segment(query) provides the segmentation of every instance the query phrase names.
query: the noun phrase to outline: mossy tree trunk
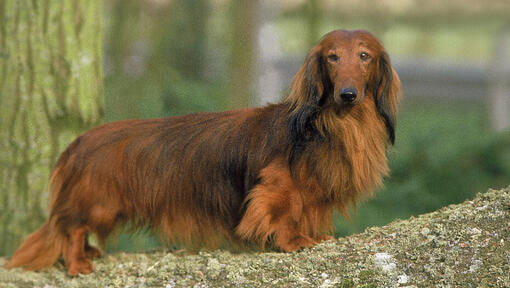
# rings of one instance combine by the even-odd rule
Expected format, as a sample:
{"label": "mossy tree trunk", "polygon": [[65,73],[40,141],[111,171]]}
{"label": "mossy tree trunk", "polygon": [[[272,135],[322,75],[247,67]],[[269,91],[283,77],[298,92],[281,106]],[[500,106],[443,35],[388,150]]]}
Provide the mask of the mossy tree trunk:
{"label": "mossy tree trunk", "polygon": [[102,29],[101,25],[102,1],[65,1],[47,0],[39,1],[17,0],[0,0],[0,185],[0,255],[12,252],[23,237],[38,227],[46,218],[48,203],[48,182],[50,174],[59,155],[78,134],[100,123],[103,117],[102,90]]}

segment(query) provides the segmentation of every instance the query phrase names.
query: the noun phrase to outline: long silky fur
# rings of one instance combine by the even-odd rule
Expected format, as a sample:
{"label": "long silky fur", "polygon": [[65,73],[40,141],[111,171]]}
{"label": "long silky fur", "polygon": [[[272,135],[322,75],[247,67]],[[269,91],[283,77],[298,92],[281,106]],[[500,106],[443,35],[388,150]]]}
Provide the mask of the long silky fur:
{"label": "long silky fur", "polygon": [[[110,233],[121,224],[130,223],[135,229],[145,227],[162,234],[168,241],[178,241],[192,245],[200,242],[214,247],[221,238],[237,242],[240,235],[267,238],[271,233],[270,228],[257,236],[236,228],[246,212],[246,207],[255,194],[253,187],[275,175],[289,177],[300,192],[304,203],[324,203],[323,207],[305,211],[302,228],[303,233],[318,235],[322,231],[331,229],[331,209],[337,207],[345,216],[347,206],[372,193],[382,182],[382,178],[389,173],[385,151],[389,142],[393,143],[396,108],[400,84],[385,55],[380,60],[380,67],[363,102],[347,111],[342,112],[322,106],[321,98],[328,96],[330,89],[321,69],[320,57],[315,49],[311,51],[305,62],[294,78],[289,96],[281,103],[264,107],[213,113],[200,113],[159,119],[129,120],[109,123],[91,130],[76,139],[61,155],[52,178],[52,198],[48,223],[43,229],[48,236],[41,237],[40,241],[65,238],[71,230],[85,225],[103,243]],[[31,255],[22,259],[16,259],[17,253],[9,263],[13,266],[35,267],[27,262],[38,257]],[[38,260],[45,266],[51,265],[56,259],[54,252],[46,261]],[[30,244],[35,241],[31,235]]]}

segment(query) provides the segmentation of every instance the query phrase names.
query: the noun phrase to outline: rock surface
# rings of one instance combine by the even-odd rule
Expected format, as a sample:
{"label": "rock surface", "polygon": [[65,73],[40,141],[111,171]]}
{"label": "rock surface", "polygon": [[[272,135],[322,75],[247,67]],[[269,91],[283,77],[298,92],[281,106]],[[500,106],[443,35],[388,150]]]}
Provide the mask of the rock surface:
{"label": "rock surface", "polygon": [[[363,233],[322,243],[312,248],[296,253],[270,253],[264,252],[236,253],[220,250],[201,252],[195,254],[158,252],[130,254],[120,253],[106,256],[95,261],[96,273],[74,277],[67,276],[61,263],[43,272],[29,272],[18,269],[10,270],[0,269],[0,287],[185,287],[403,287],[510,287],[510,187],[500,190],[490,190],[477,196],[474,200],[446,207],[434,212],[406,220],[395,221],[383,227],[369,228]],[[0,266],[6,259],[0,258]]]}

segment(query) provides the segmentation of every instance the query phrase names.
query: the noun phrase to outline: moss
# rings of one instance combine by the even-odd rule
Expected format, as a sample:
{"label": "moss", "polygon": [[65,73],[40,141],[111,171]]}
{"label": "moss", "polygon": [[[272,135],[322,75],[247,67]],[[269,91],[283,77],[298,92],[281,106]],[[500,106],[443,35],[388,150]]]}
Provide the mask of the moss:
{"label": "moss", "polygon": [[374,276],[374,271],[370,270],[363,270],[359,273],[359,277],[360,281],[365,282],[371,282]]}
{"label": "moss", "polygon": [[[409,219],[395,221],[386,226],[369,228],[363,233],[322,243],[312,248],[295,253],[257,252],[235,253],[223,250],[203,251],[195,254],[155,252],[147,253],[120,253],[109,255],[95,261],[96,273],[72,278],[67,276],[61,263],[43,272],[29,272],[18,269],[7,271],[0,267],[0,287],[209,287],[396,287],[435,287],[439,286],[468,287],[510,287],[510,197],[510,187],[499,191],[490,190],[479,195],[473,200],[443,208],[438,211]],[[380,269],[376,261],[381,261],[389,269]],[[5,261],[0,258],[0,265]]]}
{"label": "moss", "polygon": [[355,284],[353,280],[349,279],[343,279],[339,285],[339,288],[350,288],[355,287]]}

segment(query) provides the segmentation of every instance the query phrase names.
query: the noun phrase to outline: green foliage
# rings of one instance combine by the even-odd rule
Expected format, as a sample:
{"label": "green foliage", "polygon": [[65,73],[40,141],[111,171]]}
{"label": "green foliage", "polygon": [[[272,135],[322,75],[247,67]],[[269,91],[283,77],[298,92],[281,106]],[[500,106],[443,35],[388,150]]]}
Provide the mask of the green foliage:
{"label": "green foliage", "polygon": [[226,102],[224,83],[217,74],[207,78],[208,52],[218,48],[211,45],[207,26],[209,19],[208,0],[180,0],[161,7],[156,11],[139,1],[128,0],[111,4],[112,7],[107,6],[107,13],[112,15],[111,20],[106,23],[106,30],[108,35],[105,39],[106,62],[105,95],[107,121],[111,121],[132,118],[150,118],[168,116],[204,111],[215,111],[223,109]]}
{"label": "green foliage", "polygon": [[163,113],[166,115],[180,115],[205,111],[219,111],[223,107],[225,99],[221,96],[224,95],[224,90],[220,87],[205,82],[191,81],[180,81],[167,86],[164,93],[163,104],[164,109]]}
{"label": "green foliage", "polygon": [[483,111],[478,103],[438,103],[432,104],[416,103],[403,108],[399,121],[396,147],[389,153],[391,175],[385,182],[385,187],[376,193],[374,198],[360,205],[351,222],[347,223],[340,217],[336,217],[335,222],[337,235],[346,235],[361,231],[369,226],[383,225],[397,218],[405,219],[412,215],[417,215],[432,211],[452,203],[459,203],[490,187],[502,187],[510,183],[510,132],[494,135],[487,131],[484,126]]}

